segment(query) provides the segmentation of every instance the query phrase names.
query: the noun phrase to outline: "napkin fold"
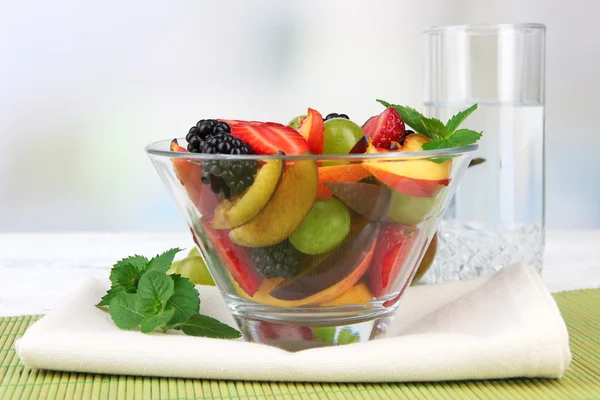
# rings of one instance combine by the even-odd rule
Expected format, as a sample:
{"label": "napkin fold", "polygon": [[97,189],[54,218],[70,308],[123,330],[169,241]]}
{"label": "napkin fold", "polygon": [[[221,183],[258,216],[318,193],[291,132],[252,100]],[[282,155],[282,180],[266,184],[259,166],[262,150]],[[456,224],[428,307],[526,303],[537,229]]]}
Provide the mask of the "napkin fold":
{"label": "napkin fold", "polygon": [[[236,340],[221,340],[160,333],[146,334],[118,329],[112,322],[108,314],[94,306],[106,291],[108,283],[91,279],[74,292],[64,303],[30,327],[16,345],[16,351],[24,364],[31,368],[110,374],[216,379],[280,381],[360,382],[426,381],[528,377],[558,378],[563,375],[571,360],[567,330],[556,304],[537,273],[527,265],[513,265],[493,275],[472,280],[436,285],[411,287],[405,294],[386,338],[357,344],[311,349],[293,353],[273,347]],[[199,286],[202,312],[231,325],[236,326],[216,288]]]}

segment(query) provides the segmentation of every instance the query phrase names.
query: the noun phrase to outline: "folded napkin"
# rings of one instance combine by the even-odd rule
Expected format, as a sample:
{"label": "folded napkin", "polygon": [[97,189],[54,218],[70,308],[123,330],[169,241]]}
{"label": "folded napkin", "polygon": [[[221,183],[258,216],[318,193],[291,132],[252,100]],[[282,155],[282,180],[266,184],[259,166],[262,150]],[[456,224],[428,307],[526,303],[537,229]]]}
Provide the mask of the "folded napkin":
{"label": "folded napkin", "polygon": [[[535,271],[526,265],[515,265],[504,269],[495,275],[468,281],[410,288],[404,297],[386,338],[363,343],[312,349],[293,353],[273,347],[249,342],[191,337],[177,334],[146,334],[118,329],[112,322],[109,315],[93,306],[105,292],[108,283],[92,279],[79,288],[66,302],[29,328],[16,345],[17,352],[23,363],[31,368],[111,374],[242,380],[356,382],[397,381],[424,381],[526,377],[561,377],[571,360],[566,326],[552,297]],[[235,324],[217,290],[212,287],[198,287],[201,295],[201,311],[231,325]]]}

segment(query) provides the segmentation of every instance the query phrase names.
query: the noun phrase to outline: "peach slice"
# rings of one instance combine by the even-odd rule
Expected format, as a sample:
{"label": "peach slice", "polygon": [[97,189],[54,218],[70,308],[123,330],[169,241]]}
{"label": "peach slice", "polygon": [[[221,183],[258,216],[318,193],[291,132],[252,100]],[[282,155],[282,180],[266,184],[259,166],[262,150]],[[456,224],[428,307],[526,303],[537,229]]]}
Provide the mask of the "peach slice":
{"label": "peach slice", "polygon": [[360,282],[355,285],[347,291],[335,298],[331,300],[324,302],[319,305],[323,306],[342,306],[346,305],[367,304],[369,301],[373,300],[373,296],[366,284]]}
{"label": "peach slice", "polygon": [[[451,180],[449,178],[451,169],[452,161],[448,160],[439,164],[429,160],[422,159],[420,160],[373,160],[363,163],[364,168],[371,172],[377,179],[401,193],[418,197],[430,197],[435,195],[443,186],[447,186]],[[422,144],[431,139],[418,134],[412,134],[407,137],[403,146],[397,152],[416,151],[422,151]],[[367,153],[371,154],[385,152],[392,152],[386,150],[378,149],[373,146],[369,146]]]}
{"label": "peach slice", "polygon": [[[187,159],[174,158],[172,161],[175,172],[181,184],[185,189],[189,198],[201,214],[206,215],[211,214],[219,202],[217,195],[211,191],[209,187],[202,184],[201,180],[202,174],[202,167],[198,162]],[[171,151],[189,153],[188,150],[180,146],[175,138],[171,143],[170,147]]]}
{"label": "peach slice", "polygon": [[229,234],[230,239],[236,244],[247,247],[264,247],[276,244],[284,240],[297,228],[313,206],[317,191],[317,167],[314,160],[296,160],[288,166],[275,192],[267,204],[253,219],[242,225],[231,230]]}
{"label": "peach slice", "polygon": [[275,192],[282,177],[284,172],[284,164],[283,160],[277,159],[267,160],[256,175],[254,182],[241,197],[232,201],[222,201],[215,210],[214,216],[212,224],[213,229],[230,229],[240,226],[254,218],[267,204]]}
{"label": "peach slice", "polygon": [[324,123],[322,115],[314,109],[308,108],[307,115],[302,120],[298,131],[304,138],[307,141],[309,149],[312,154],[322,154],[324,145]]}
{"label": "peach slice", "polygon": [[368,177],[372,174],[360,164],[343,164],[341,165],[331,165],[319,167],[319,181],[317,193],[317,199],[319,200],[328,198],[333,194],[329,188],[323,182],[356,182]]}

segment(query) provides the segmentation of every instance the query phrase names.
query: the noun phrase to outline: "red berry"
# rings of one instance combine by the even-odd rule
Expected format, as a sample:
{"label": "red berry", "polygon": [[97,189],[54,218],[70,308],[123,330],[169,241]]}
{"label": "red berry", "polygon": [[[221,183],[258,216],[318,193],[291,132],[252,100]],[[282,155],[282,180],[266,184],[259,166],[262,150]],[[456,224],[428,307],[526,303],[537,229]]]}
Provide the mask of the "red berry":
{"label": "red berry", "polygon": [[405,124],[394,108],[388,108],[378,116],[374,116],[368,119],[362,128],[366,135],[370,137],[374,146],[381,148],[390,149],[393,142],[402,143],[405,133]]}
{"label": "red berry", "polygon": [[371,266],[368,272],[368,278],[369,288],[375,297],[379,297],[387,294],[396,278],[399,274],[415,240],[417,235],[416,228],[412,228],[398,224],[388,224],[383,226],[379,234]]}
{"label": "red berry", "polygon": [[307,142],[297,131],[290,127],[280,124],[272,122],[236,121],[224,121],[231,125],[231,135],[240,139],[246,143],[253,149],[256,154],[263,155],[272,155],[282,151],[287,155],[301,155],[309,150]]}

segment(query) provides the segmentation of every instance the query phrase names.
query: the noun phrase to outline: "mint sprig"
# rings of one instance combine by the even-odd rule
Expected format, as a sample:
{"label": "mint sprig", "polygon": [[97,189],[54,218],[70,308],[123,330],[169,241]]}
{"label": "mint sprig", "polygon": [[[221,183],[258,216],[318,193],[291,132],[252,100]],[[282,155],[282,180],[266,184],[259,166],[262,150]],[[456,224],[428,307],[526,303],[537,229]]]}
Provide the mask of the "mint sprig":
{"label": "mint sprig", "polygon": [[423,144],[423,150],[430,150],[461,147],[470,145],[478,141],[481,137],[483,133],[467,129],[458,129],[459,127],[470,114],[477,109],[477,103],[453,116],[445,125],[439,119],[426,117],[416,110],[410,107],[392,104],[383,100],[377,99],[378,102],[387,108],[394,108],[407,125],[417,132],[431,138],[432,140]]}
{"label": "mint sprig", "polygon": [[167,276],[166,272],[172,263],[175,256],[181,249],[175,247],[149,260],[145,257],[137,255],[121,260],[114,265],[110,273],[111,287],[96,306],[100,307],[108,306],[110,315],[116,326],[125,330],[132,330],[139,327],[141,332],[150,333],[160,328],[164,331],[171,329],[181,330],[187,335],[217,338],[237,338],[241,336],[240,332],[217,320],[199,313],[200,300],[198,292],[193,284],[186,278],[176,274]]}

